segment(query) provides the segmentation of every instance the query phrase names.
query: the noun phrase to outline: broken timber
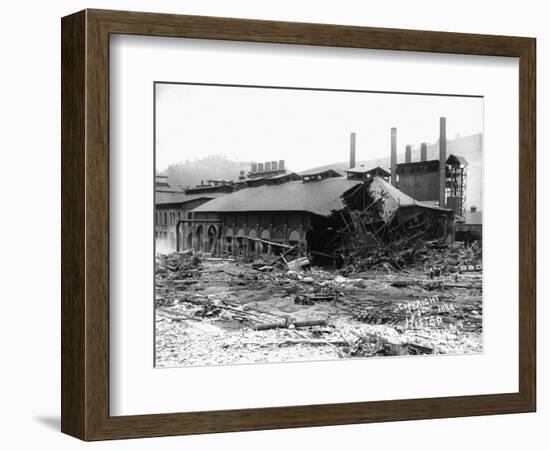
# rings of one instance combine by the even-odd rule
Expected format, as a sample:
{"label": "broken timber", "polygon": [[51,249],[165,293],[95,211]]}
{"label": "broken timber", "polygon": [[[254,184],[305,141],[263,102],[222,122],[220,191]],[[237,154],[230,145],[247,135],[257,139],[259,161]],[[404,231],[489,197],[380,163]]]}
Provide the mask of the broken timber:
{"label": "broken timber", "polygon": [[250,240],[257,242],[265,243],[266,244],[280,247],[290,249],[292,250],[296,247],[277,242],[265,240],[265,239],[256,238],[245,236],[237,236],[238,238],[242,238]]}
{"label": "broken timber", "polygon": [[328,323],[324,320],[320,320],[298,321],[294,322],[287,320],[286,322],[282,323],[260,324],[254,327],[255,330],[266,330],[282,328],[288,328],[292,326],[296,328],[302,327],[317,326],[324,326]]}

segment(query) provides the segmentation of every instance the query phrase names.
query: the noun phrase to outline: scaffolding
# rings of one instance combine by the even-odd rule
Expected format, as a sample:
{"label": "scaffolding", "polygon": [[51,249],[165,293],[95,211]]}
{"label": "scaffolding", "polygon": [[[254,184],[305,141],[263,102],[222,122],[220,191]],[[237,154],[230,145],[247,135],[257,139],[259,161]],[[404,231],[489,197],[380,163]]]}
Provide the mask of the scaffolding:
{"label": "scaffolding", "polygon": [[467,170],[468,162],[462,157],[450,155],[446,162],[446,191],[447,207],[451,208],[458,216],[464,217],[466,210],[466,194]]}

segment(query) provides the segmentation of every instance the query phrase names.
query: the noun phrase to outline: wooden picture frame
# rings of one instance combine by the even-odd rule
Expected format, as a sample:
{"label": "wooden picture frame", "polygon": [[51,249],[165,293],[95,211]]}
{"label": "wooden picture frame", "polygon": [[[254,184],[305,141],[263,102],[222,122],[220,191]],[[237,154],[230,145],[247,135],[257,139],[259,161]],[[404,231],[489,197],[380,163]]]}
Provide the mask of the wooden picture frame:
{"label": "wooden picture frame", "polygon": [[[331,425],[526,412],[535,411],[536,403],[536,165],[535,156],[536,136],[535,109],[536,41],[532,38],[344,26],[99,10],[86,10],[62,18],[62,283],[62,432],[86,440],[112,439]],[[109,36],[114,33],[154,36],[193,38],[407,51],[519,57],[520,190],[519,217],[519,392],[503,394],[296,406],[253,409],[128,416],[109,416]]]}

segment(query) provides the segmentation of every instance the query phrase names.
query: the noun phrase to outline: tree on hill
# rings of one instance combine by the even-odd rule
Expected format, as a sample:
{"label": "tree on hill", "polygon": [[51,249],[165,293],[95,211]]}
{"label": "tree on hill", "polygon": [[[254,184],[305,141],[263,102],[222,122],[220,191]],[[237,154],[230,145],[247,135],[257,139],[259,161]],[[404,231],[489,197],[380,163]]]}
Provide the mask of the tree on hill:
{"label": "tree on hill", "polygon": [[250,162],[236,161],[231,160],[223,155],[209,155],[203,158],[192,160],[187,160],[173,164],[159,174],[163,175],[167,175],[169,184],[173,186],[193,186],[201,184],[201,181],[212,180],[237,180],[241,170],[249,171],[250,167]]}

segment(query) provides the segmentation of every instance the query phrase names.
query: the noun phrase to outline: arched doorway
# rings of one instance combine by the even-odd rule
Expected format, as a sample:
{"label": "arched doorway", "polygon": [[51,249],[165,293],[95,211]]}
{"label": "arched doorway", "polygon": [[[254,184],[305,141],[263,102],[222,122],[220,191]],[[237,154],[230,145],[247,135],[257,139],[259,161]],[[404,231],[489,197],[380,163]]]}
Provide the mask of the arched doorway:
{"label": "arched doorway", "polygon": [[196,250],[201,251],[203,250],[203,243],[204,229],[202,225],[199,225],[196,229],[195,233],[196,237],[195,246]]}
{"label": "arched doorway", "polygon": [[246,255],[247,251],[247,240],[242,237],[246,235],[245,234],[244,228],[239,228],[237,231],[237,249],[238,255]]}
{"label": "arched doorway", "polygon": [[225,233],[225,240],[226,238],[225,247],[225,251],[228,255],[232,255],[233,236],[233,232],[232,228],[228,227],[230,228],[226,228]]}
{"label": "arched doorway", "polygon": [[289,245],[294,245],[292,246],[298,245],[298,244],[300,240],[300,236],[298,232],[299,231],[293,230],[289,235]]}
{"label": "arched doorway", "polygon": [[189,232],[186,239],[186,249],[192,249],[193,247],[193,233],[191,232]]}
{"label": "arched doorway", "polygon": [[210,254],[215,254],[216,250],[216,245],[217,231],[215,226],[211,225],[208,229],[207,235],[208,243],[208,247],[205,251],[212,253]]}
{"label": "arched doorway", "polygon": [[[282,229],[275,229],[273,233],[273,241],[283,244],[285,239],[284,233]],[[272,245],[272,254],[279,255],[282,253],[283,249],[282,247],[274,245]]]}
{"label": "arched doorway", "polygon": [[[268,229],[264,229],[261,233],[261,239],[269,241],[271,237]],[[261,252],[263,254],[269,254],[270,252],[270,245],[264,242],[262,243]]]}
{"label": "arched doorway", "polygon": [[[257,253],[258,246],[257,245],[257,241],[253,240],[249,240],[248,245],[249,254],[252,255],[256,255]],[[251,229],[249,232],[249,237],[253,239],[257,239],[257,233],[255,229]]]}
{"label": "arched doorway", "polygon": [[297,254],[298,256],[303,255],[303,250],[301,247],[300,235],[298,231],[297,230],[293,230],[289,233],[288,240],[288,244],[293,247],[297,247],[299,249],[296,251],[292,251],[291,254]]}

